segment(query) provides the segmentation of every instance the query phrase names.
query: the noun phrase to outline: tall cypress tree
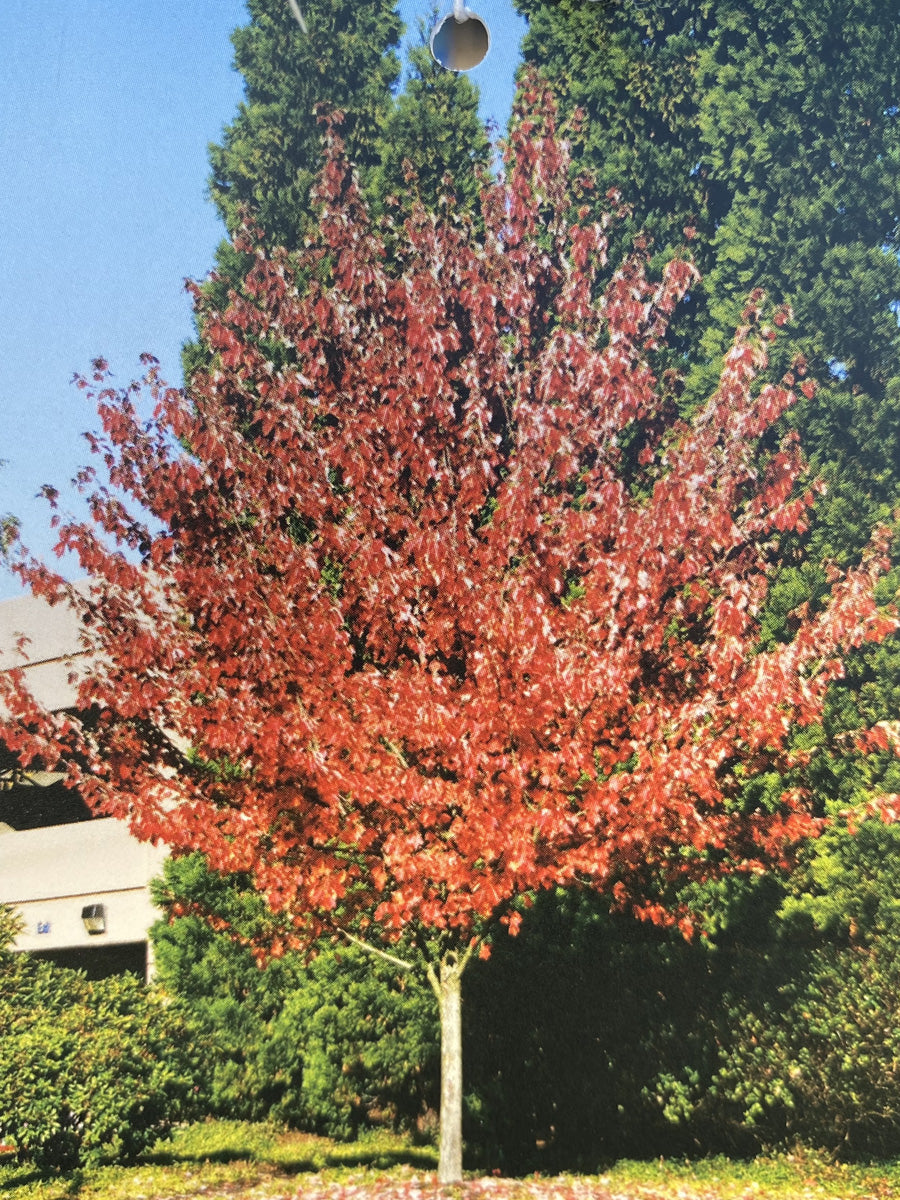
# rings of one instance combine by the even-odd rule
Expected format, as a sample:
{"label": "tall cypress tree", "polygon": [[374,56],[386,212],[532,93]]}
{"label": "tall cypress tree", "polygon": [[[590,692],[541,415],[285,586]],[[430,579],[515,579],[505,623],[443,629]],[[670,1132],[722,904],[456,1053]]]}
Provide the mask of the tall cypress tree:
{"label": "tall cypress tree", "polygon": [[[789,414],[814,473],[827,484],[807,532],[772,545],[778,571],[764,619],[764,638],[784,638],[794,609],[821,598],[829,559],[845,564],[857,557],[873,523],[892,520],[900,504],[900,263],[900,0],[599,0],[515,0],[530,22],[522,53],[550,79],[565,111],[583,110],[577,165],[596,174],[599,197],[613,186],[633,208],[631,218],[619,226],[617,254],[641,230],[662,262],[685,241],[684,226],[693,228],[692,249],[704,278],[676,319],[671,355],[687,376],[683,403],[689,406],[710,382],[709,365],[721,351],[750,290],[761,285],[774,303],[790,302],[794,318],[780,333],[772,358],[780,374],[802,354],[819,389]],[[894,637],[851,658],[845,679],[832,687],[824,724],[803,734],[818,800],[832,815],[880,792],[900,792],[900,768],[887,725],[882,750],[861,756],[848,732],[870,722],[894,722],[900,705],[900,641]],[[769,794],[747,796],[750,803],[775,803],[785,781],[773,777]],[[884,586],[882,599],[891,599],[900,581],[900,568]],[[803,904],[805,877],[797,874],[789,885]],[[813,565],[794,566],[804,548]],[[758,936],[767,923],[757,912]]]}
{"label": "tall cypress tree", "polygon": [[[230,235],[238,228],[246,211],[263,230],[267,246],[300,247],[311,219],[310,192],[320,165],[322,129],[315,113],[318,104],[344,113],[341,134],[370,202],[379,207],[390,194],[407,213],[415,196],[429,208],[438,203],[444,174],[451,174],[458,203],[473,206],[478,193],[477,169],[488,164],[491,149],[478,115],[478,91],[468,78],[442,70],[432,61],[423,37],[409,52],[411,70],[403,90],[396,94],[402,68],[397,51],[404,30],[392,0],[304,0],[302,8],[308,31],[302,31],[286,0],[247,0],[251,21],[234,32],[235,66],[244,75],[246,94],[233,121],[225,127],[221,143],[210,145],[210,193]],[[216,251],[215,276],[205,287],[223,305],[229,289],[239,289],[252,262],[224,239]],[[183,348],[184,375],[208,361],[208,349],[195,340]]]}
{"label": "tall cypress tree", "polygon": [[489,142],[478,116],[478,90],[467,77],[439,68],[428,51],[426,23],[420,24],[419,43],[408,50],[410,70],[404,88],[395,96],[401,66],[396,51],[403,29],[392,0],[310,0],[303,7],[309,34],[302,32],[285,0],[249,0],[251,23],[234,31],[235,64],[246,80],[246,97],[233,121],[225,128],[222,143],[210,146],[210,192],[230,233],[239,227],[242,209],[249,209],[265,234],[266,243],[292,249],[300,244],[309,214],[309,192],[320,166],[321,128],[314,113],[318,103],[344,112],[341,135],[368,195],[377,205],[387,193],[403,198],[414,176],[414,190],[428,207],[435,202],[445,175],[452,175],[458,199],[471,207],[478,198],[477,168],[489,162]]}
{"label": "tall cypress tree", "polygon": [[598,174],[601,194],[614,185],[634,210],[620,236],[627,239],[640,229],[650,234],[661,257],[683,242],[685,225],[694,227],[693,249],[704,278],[681,317],[679,351],[689,361],[688,400],[709,384],[708,364],[719,355],[752,287],[763,286],[773,302],[790,301],[795,317],[778,344],[778,360],[784,369],[801,352],[822,387],[794,413],[805,448],[831,488],[813,535],[822,554],[844,557],[857,552],[872,521],[888,516],[900,496],[900,341],[895,310],[900,285],[900,0],[668,0],[663,5],[627,0],[614,4],[566,0],[516,0],[531,24],[522,49],[526,60],[540,66],[560,95],[564,108],[585,110],[579,162]]}
{"label": "tall cypress tree", "polygon": [[209,191],[230,233],[239,226],[241,206],[249,206],[270,244],[294,248],[300,243],[309,210],[309,192],[319,167],[322,134],[314,110],[321,103],[345,112],[342,132],[350,156],[364,176],[378,163],[380,130],[392,106],[392,88],[399,78],[400,62],[396,52],[403,29],[393,0],[307,0],[303,7],[308,33],[301,30],[286,0],[248,0],[251,23],[234,31],[235,65],[244,77],[246,95],[234,120],[225,128],[221,144],[210,146],[211,178]]}
{"label": "tall cypress tree", "polygon": [[[393,0],[304,0],[302,8],[307,29],[301,29],[287,0],[248,0],[250,23],[233,31],[234,64],[245,80],[245,96],[233,121],[224,128],[221,143],[211,143],[209,192],[230,235],[217,247],[214,277],[204,286],[223,305],[230,289],[239,290],[252,261],[235,250],[230,240],[247,211],[263,230],[268,246],[300,247],[311,218],[310,194],[320,163],[322,130],[315,110],[319,104],[344,112],[343,136],[362,173],[369,173],[378,160],[379,131],[393,103],[392,91],[402,69],[397,52],[403,28]],[[209,361],[210,351],[199,339],[183,346],[182,363],[186,379]]]}
{"label": "tall cypress tree", "polygon": [[384,124],[379,144],[380,160],[372,175],[370,191],[381,203],[389,194],[395,197],[404,211],[408,209],[415,195],[429,208],[433,207],[444,188],[444,177],[452,177],[456,202],[469,209],[476,208],[480,186],[479,168],[486,169],[490,159],[490,147],[487,133],[478,116],[479,93],[467,76],[443,69],[435,62],[427,46],[428,29],[424,23],[420,25],[420,43],[409,49],[410,75]]}

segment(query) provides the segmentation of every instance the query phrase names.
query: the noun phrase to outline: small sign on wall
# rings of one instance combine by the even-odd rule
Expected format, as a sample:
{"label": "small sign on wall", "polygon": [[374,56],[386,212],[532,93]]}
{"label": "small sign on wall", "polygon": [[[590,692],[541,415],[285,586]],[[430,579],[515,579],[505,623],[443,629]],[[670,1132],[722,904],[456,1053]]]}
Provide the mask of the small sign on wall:
{"label": "small sign on wall", "polygon": [[48,921],[42,921],[38,920],[36,927],[36,931],[38,935],[47,934],[51,933],[51,923]]}

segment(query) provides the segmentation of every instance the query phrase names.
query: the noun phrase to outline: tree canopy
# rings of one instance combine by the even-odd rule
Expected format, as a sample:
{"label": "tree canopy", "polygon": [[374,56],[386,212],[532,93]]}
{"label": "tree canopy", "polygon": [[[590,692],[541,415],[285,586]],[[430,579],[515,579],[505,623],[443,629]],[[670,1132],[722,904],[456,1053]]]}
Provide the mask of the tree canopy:
{"label": "tree canopy", "polygon": [[[801,355],[818,387],[786,413],[780,428],[796,428],[822,492],[803,534],[781,539],[764,621],[765,639],[789,638],[789,612],[823,594],[829,565],[854,563],[874,524],[895,521],[900,507],[900,335],[896,312],[900,291],[900,11],[897,0],[790,0],[777,6],[762,0],[674,0],[670,3],[585,4],[577,0],[516,0],[530,22],[522,53],[552,80],[564,112],[582,111],[576,161],[596,174],[600,189],[615,185],[632,210],[611,250],[619,254],[640,231],[650,237],[659,264],[683,243],[686,224],[701,277],[669,327],[672,362],[687,374],[680,404],[687,412],[706,395],[748,290],[761,285],[773,301],[790,303],[794,314],[772,354],[779,373]],[[818,746],[814,785],[823,803],[841,809],[895,785],[894,754],[863,762],[852,751],[852,738],[836,744],[834,734],[896,717],[900,673],[897,640],[852,655],[846,677],[829,697]]]}
{"label": "tree canopy", "polygon": [[[439,69],[428,52],[423,25],[419,43],[410,46],[404,84],[397,50],[403,30],[392,0],[359,5],[342,0],[307,0],[303,10],[307,29],[302,31],[285,0],[251,0],[249,24],[234,31],[235,67],[244,75],[246,96],[220,143],[210,145],[210,192],[230,235],[216,250],[216,274],[205,286],[218,305],[227,307],[229,290],[240,288],[253,259],[236,250],[230,239],[250,213],[268,247],[298,248],[314,223],[315,209],[310,193],[321,164],[323,147],[322,112],[343,113],[342,136],[370,203],[378,210],[388,205],[408,215],[414,198],[438,208],[450,175],[459,201],[477,209],[478,174],[489,165],[488,136],[478,116],[478,90],[467,77]],[[209,354],[201,336],[186,345],[182,354],[185,374],[208,364]]]}
{"label": "tree canopy", "polygon": [[692,352],[721,353],[751,287],[763,286],[774,301],[795,305],[794,334],[817,374],[835,360],[845,367],[851,385],[883,387],[896,373],[897,329],[889,308],[900,294],[900,272],[895,257],[900,219],[900,41],[898,4],[863,0],[791,1],[774,7],[763,0],[721,0],[711,3],[584,5],[571,1],[517,0],[531,23],[522,48],[526,61],[538,64],[560,93],[565,111],[580,106],[585,116],[579,163],[596,171],[601,186],[615,186],[634,209],[633,226],[654,236],[663,255],[681,243],[685,221],[695,227],[694,249],[704,278],[697,299],[704,299],[713,333]]}
{"label": "tree canopy", "polygon": [[333,122],[317,191],[318,233],[299,255],[269,250],[249,226],[235,243],[254,265],[225,310],[197,286],[198,323],[214,357],[183,392],[164,387],[151,363],[145,386],[115,390],[101,361],[83,385],[95,397],[106,435],[91,439],[109,482],[84,474],[93,520],[60,523],[60,546],[74,550],[95,582],[88,596],[25,555],[18,570],[36,593],[77,607],[94,667],[79,683],[79,717],[42,714],[15,671],[4,677],[12,746],[23,756],[68,761],[70,779],[98,809],[126,820],[139,838],[165,840],[177,854],[201,849],[216,870],[247,873],[277,915],[263,940],[268,954],[306,945],[330,929],[369,945],[406,939],[391,961],[424,970],[442,1002],[442,1181],[460,1174],[459,977],[473,952],[486,952],[496,919],[517,931],[520,902],[556,885],[588,885],[647,919],[690,927],[690,913],[666,901],[666,885],[765,867],[818,823],[801,786],[748,801],[746,778],[803,765],[791,731],[820,719],[828,683],[840,675],[842,651],[894,629],[875,604],[874,587],[885,565],[886,535],[878,531],[861,566],[833,578],[819,606],[793,612],[790,639],[758,645],[774,546],[805,523],[813,494],[795,494],[804,463],[792,435],[761,459],[756,442],[795,400],[790,386],[760,380],[775,333],[756,296],[746,310],[717,387],[688,423],[675,418],[672,386],[652,370],[669,315],[696,277],[690,262],[678,257],[654,283],[640,255],[605,273],[608,219],[572,218],[568,155],[549,94],[535,79],[522,89],[503,179],[484,191],[481,226],[465,210],[431,215],[418,205],[397,238],[391,269]]}

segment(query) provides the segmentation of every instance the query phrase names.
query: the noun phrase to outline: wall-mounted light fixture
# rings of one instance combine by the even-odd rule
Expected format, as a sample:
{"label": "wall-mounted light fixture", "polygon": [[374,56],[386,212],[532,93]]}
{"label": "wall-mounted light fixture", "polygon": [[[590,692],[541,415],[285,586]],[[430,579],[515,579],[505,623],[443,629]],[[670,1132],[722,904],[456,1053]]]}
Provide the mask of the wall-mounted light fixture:
{"label": "wall-mounted light fixture", "polygon": [[104,905],[97,903],[87,905],[82,908],[82,920],[88,935],[98,935],[106,932],[106,917]]}
{"label": "wall-mounted light fixture", "polygon": [[453,11],[436,25],[431,33],[430,46],[432,57],[445,69],[456,71],[467,71],[480,64],[487,54],[490,46],[489,32],[486,24],[477,14],[465,7],[464,0],[453,0]]}

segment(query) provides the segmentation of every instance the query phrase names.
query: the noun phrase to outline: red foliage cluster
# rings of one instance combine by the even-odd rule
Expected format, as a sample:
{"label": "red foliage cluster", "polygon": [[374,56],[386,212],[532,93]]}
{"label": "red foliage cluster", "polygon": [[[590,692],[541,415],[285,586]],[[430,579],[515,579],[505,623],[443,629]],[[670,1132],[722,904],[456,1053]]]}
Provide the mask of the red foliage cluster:
{"label": "red foliage cluster", "polygon": [[509,147],[506,178],[485,188],[482,228],[461,214],[413,215],[388,262],[379,227],[367,213],[333,127],[319,189],[320,235],[298,258],[267,252],[249,229],[240,248],[256,257],[243,291],[221,312],[195,289],[203,336],[215,356],[184,393],[163,387],[152,364],[145,387],[155,408],[144,421],[137,388],[98,390],[104,437],[93,440],[111,483],[92,492],[93,523],[60,525],[60,547],[74,549],[95,583],[88,599],[35,563],[19,567],[36,593],[78,605],[97,668],[79,686],[84,719],[48,720],[21,694],[8,700],[22,721],[13,743],[25,753],[68,756],[73,779],[97,808],[127,820],[138,837],[205,852],[216,869],[247,871],[294,927],[287,944],[302,944],[335,922],[370,921],[389,939],[412,923],[467,944],[498,913],[516,929],[512,901],[538,889],[578,883],[602,889],[652,920],[680,919],[652,899],[665,881],[762,867],[815,825],[805,795],[786,792],[774,811],[747,811],[740,794],[743,775],[791,766],[790,730],[817,719],[843,649],[894,627],[876,612],[872,591],[886,551],[879,541],[860,569],[836,580],[823,611],[799,614],[793,641],[757,653],[758,622],[777,534],[801,526],[812,495],[796,496],[802,456],[790,438],[762,466],[755,441],[793,402],[786,387],[754,382],[767,363],[760,301],[751,302],[715,393],[689,423],[677,419],[650,366],[670,313],[694,278],[688,260],[674,261],[654,283],[638,254],[605,279],[605,228],[571,212],[568,156],[546,94],[526,91]]}

